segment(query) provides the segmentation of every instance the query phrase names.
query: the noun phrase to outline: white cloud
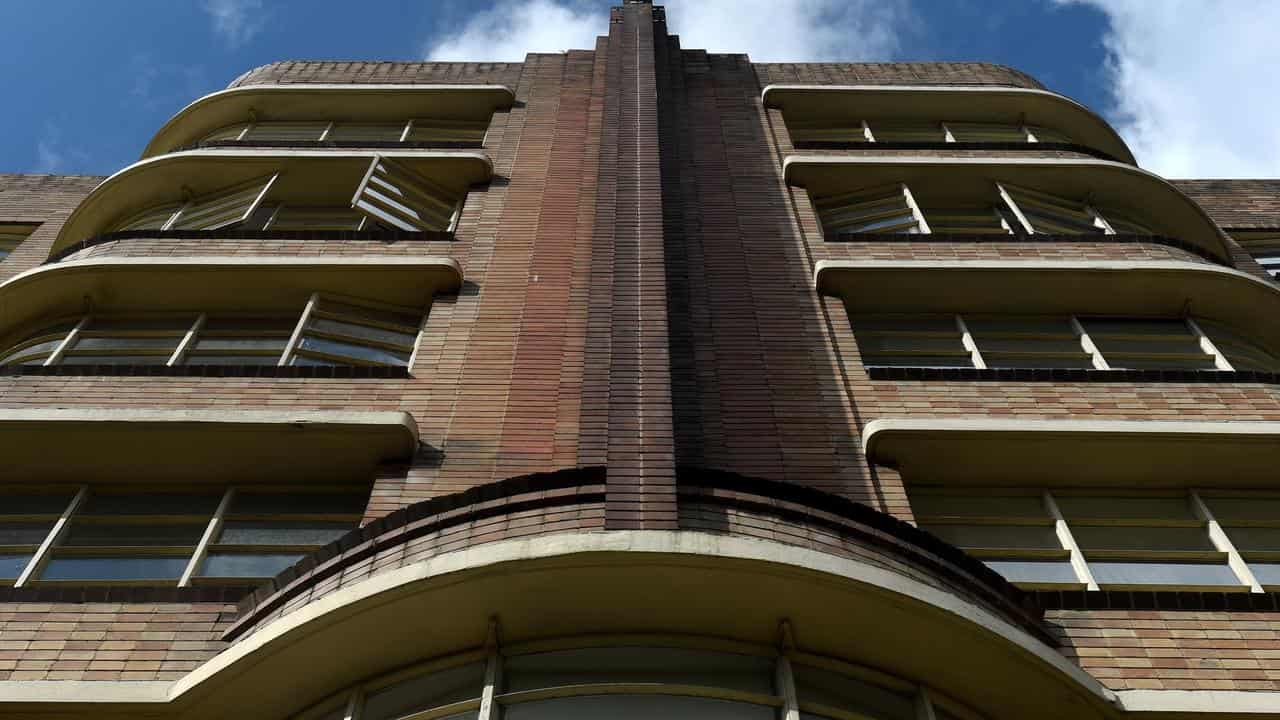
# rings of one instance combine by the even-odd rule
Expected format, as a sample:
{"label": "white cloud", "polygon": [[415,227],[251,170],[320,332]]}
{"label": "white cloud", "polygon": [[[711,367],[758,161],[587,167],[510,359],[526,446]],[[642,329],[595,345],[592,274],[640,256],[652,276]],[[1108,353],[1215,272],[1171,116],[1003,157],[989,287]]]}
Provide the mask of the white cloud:
{"label": "white cloud", "polygon": [[681,47],[702,49],[720,53],[747,53],[755,62],[788,62],[889,60],[896,56],[900,46],[898,38],[907,31],[911,13],[907,0],[712,0],[692,0],[667,3],[668,30],[680,36]]}
{"label": "white cloud", "polygon": [[46,123],[36,146],[36,163],[31,172],[42,174],[55,174],[78,170],[90,162],[88,154],[74,147],[69,146],[62,141],[62,133],[57,126]]}
{"label": "white cloud", "polygon": [[[897,37],[904,29],[910,14],[907,0],[673,0],[665,3],[669,31],[681,36],[681,46],[719,52],[748,53],[755,61],[886,60],[897,53]],[[429,60],[452,61],[522,61],[526,52],[558,52],[573,48],[593,49],[596,36],[607,33],[608,3],[593,3],[580,0],[501,0],[492,9],[472,15],[457,29],[443,33],[424,53]]]}
{"label": "white cloud", "polygon": [[202,7],[212,20],[214,33],[220,37],[232,48],[237,48],[248,42],[263,29],[266,19],[262,0],[205,0]]}
{"label": "white cloud", "polygon": [[502,0],[490,9],[470,16],[460,29],[442,33],[438,40],[427,47],[426,58],[433,61],[496,61],[519,62],[530,52],[560,52],[570,49],[594,49],[595,37],[608,31],[608,6],[556,0],[535,0],[524,2]]}
{"label": "white cloud", "polygon": [[1280,42],[1276,41],[1275,30],[1280,27],[1280,2],[1253,3],[1221,0],[1081,0],[1107,13],[1111,27],[1103,41],[1107,50],[1117,126],[1145,167],[1170,177],[1280,177],[1280,81],[1273,75],[1280,64]]}

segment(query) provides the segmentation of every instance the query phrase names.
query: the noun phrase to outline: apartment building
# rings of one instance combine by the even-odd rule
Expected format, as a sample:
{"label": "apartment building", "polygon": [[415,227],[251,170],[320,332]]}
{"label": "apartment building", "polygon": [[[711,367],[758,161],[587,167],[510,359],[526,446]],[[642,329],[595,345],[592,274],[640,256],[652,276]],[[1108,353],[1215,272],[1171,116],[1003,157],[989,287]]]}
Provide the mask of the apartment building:
{"label": "apartment building", "polygon": [[283,62],[254,69],[175,114],[131,165],[108,177],[0,175],[0,569],[0,713],[7,717],[358,720],[639,718],[917,720],[1246,718],[1280,714],[1280,221],[1280,181],[1167,180],[1140,168],[1123,140],[1098,114],[1011,68],[979,63],[777,64],[681,48],[660,7],[634,0],[614,9],[593,49],[529,55],[523,63]]}

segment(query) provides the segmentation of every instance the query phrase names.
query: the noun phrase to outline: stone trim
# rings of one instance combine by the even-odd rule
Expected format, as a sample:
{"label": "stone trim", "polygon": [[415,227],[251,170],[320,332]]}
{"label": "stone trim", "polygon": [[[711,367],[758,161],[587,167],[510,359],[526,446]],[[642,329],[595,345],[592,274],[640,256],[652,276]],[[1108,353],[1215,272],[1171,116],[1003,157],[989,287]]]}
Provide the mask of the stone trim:
{"label": "stone trim", "polygon": [[1174,237],[1159,235],[1121,234],[1112,235],[1022,234],[996,235],[981,233],[940,233],[918,234],[854,233],[827,233],[824,238],[825,242],[838,243],[1033,243],[1039,244],[1082,243],[1147,244],[1167,246],[1193,254],[1215,264],[1230,267],[1227,263],[1203,248]]}
{"label": "stone trim", "polygon": [[417,232],[401,231],[294,231],[222,229],[209,231],[189,230],[140,230],[103,233],[67,246],[51,254],[44,264],[56,263],[77,252],[103,244],[139,239],[199,241],[210,240],[264,240],[297,241],[372,241],[388,243],[410,241],[451,241],[455,239],[453,232],[437,231],[421,231]]}

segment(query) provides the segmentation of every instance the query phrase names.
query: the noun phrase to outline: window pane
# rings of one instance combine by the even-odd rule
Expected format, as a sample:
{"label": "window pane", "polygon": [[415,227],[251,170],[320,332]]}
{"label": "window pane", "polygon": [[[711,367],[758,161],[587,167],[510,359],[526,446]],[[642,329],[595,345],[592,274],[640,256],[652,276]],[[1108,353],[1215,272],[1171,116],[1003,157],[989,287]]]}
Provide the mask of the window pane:
{"label": "window pane", "polygon": [[9,546],[38,545],[42,542],[52,528],[54,523],[50,521],[44,522],[7,522],[0,524],[0,545]]}
{"label": "window pane", "polygon": [[259,337],[211,337],[203,336],[194,344],[193,352],[227,351],[240,352],[262,351],[269,352],[278,357],[287,343],[288,337],[263,338]]}
{"label": "window pane", "polygon": [[714,699],[691,697],[638,695],[610,695],[606,696],[585,696],[536,701],[506,706],[503,713],[504,720],[654,720],[660,718],[664,720],[774,720],[775,710],[769,707]]}
{"label": "window pane", "polygon": [[305,555],[300,553],[278,554],[252,554],[210,553],[203,562],[198,576],[208,578],[270,578],[300,561]]}
{"label": "window pane", "polygon": [[772,694],[773,661],[769,658],[735,654],[673,648],[631,647],[611,647],[570,650],[510,657],[504,667],[507,691],[515,691],[562,685],[615,682],[678,683],[730,688],[764,694]]}
{"label": "window pane", "polygon": [[202,523],[172,524],[143,524],[89,523],[73,521],[62,541],[65,546],[74,547],[113,546],[170,546],[174,547],[185,546],[194,547],[198,542],[206,526]]}
{"label": "window pane", "polygon": [[0,555],[0,578],[11,580],[16,580],[25,568],[31,557],[30,553],[24,554],[8,554]]}
{"label": "window pane", "polygon": [[913,511],[917,518],[932,516],[983,517],[1007,517],[1050,518],[1041,497],[1030,495],[1001,495],[995,494],[973,495],[940,495],[921,493],[911,493],[910,498]]}
{"label": "window pane", "polygon": [[18,494],[0,494],[0,516],[13,515],[60,515],[67,507],[74,493],[68,492],[63,494],[32,495]]}
{"label": "window pane", "polygon": [[921,523],[921,528],[950,543],[962,548],[1061,549],[1054,527],[1049,525],[1034,526],[984,525],[937,524]]}
{"label": "window pane", "polygon": [[1224,530],[1239,551],[1280,551],[1280,528],[1246,527],[1229,527]]}
{"label": "window pane", "polygon": [[1155,519],[1196,520],[1185,498],[1177,497],[1111,497],[1055,495],[1055,501],[1066,519],[1115,519],[1148,520]]}
{"label": "window pane", "polygon": [[338,539],[356,526],[355,522],[310,522],[228,521],[224,525],[217,543],[229,545],[323,545]]}
{"label": "window pane", "polygon": [[42,580],[177,580],[185,569],[188,560],[186,556],[142,557],[55,557],[50,560],[41,576]]}
{"label": "window pane", "polygon": [[1221,586],[1237,586],[1241,583],[1228,566],[1219,564],[1119,562],[1106,562],[1090,561],[1089,566],[1097,582],[1101,585],[1155,585],[1188,586],[1206,585]]}
{"label": "window pane", "polygon": [[420,710],[472,699],[478,699],[483,691],[485,664],[480,662],[466,665],[411,678],[382,689],[368,692],[361,720],[389,720]]}
{"label": "window pane", "polygon": [[238,491],[233,498],[228,513],[232,515],[285,514],[330,515],[338,514],[359,516],[364,513],[369,492],[359,493],[257,493]]}
{"label": "window pane", "polygon": [[170,355],[165,354],[153,355],[85,355],[67,354],[59,361],[64,365],[165,365]]}
{"label": "window pane", "polygon": [[1229,524],[1233,521],[1249,521],[1280,522],[1280,498],[1256,497],[1216,497],[1208,496],[1204,499],[1216,519],[1225,524]]}
{"label": "window pane", "polygon": [[1260,584],[1267,586],[1280,586],[1280,564],[1270,563],[1249,562],[1249,567]]}
{"label": "window pane", "polygon": [[397,352],[314,337],[303,337],[299,344],[299,350],[308,350],[323,354],[355,359],[384,365],[403,366],[408,364],[409,352]]}
{"label": "window pane", "polygon": [[914,720],[915,716],[913,696],[901,694],[843,675],[820,668],[796,665],[794,669],[797,694],[800,703],[814,702],[884,720]]}
{"label": "window pane", "polygon": [[311,321],[307,330],[316,332],[337,334],[407,347],[411,348],[416,340],[416,334],[404,333],[358,324],[322,318],[318,318]]}
{"label": "window pane", "polygon": [[261,355],[217,355],[190,353],[184,359],[184,365],[278,365],[279,354]]}
{"label": "window pane", "polygon": [[182,338],[176,337],[82,337],[72,347],[72,352],[87,351],[128,350],[155,350],[172,352]]}
{"label": "window pane", "polygon": [[91,496],[79,513],[89,515],[199,515],[212,516],[221,498],[221,494],[155,494],[95,494]]}
{"label": "window pane", "polygon": [[1017,561],[997,560],[984,562],[987,566],[999,573],[1011,582],[1020,583],[1053,583],[1078,584],[1079,580],[1069,562],[1029,561]]}
{"label": "window pane", "polygon": [[1212,551],[1216,550],[1208,536],[1207,529],[1203,527],[1137,527],[1115,526],[1087,526],[1072,523],[1072,533],[1082,550],[1167,550]]}

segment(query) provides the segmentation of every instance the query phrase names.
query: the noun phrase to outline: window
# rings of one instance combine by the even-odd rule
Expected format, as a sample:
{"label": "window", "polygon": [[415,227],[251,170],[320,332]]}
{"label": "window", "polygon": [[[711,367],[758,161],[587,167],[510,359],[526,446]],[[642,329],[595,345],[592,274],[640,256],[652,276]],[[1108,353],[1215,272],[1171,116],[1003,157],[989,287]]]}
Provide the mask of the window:
{"label": "window", "polygon": [[29,490],[22,488],[0,488],[0,537],[4,546],[0,561],[4,579],[21,586],[33,583],[184,585],[195,583],[256,582],[270,577],[357,526],[369,494],[368,486],[311,486],[305,487],[231,488],[137,488],[121,487]]}
{"label": "window", "polygon": [[480,145],[489,124],[488,119],[476,120],[458,120],[434,118],[420,118],[397,122],[301,121],[269,121],[244,123],[223,127],[213,131],[201,139],[201,143],[224,142],[328,142],[356,143],[367,142],[463,143]]}
{"label": "window", "polygon": [[1272,278],[1280,278],[1280,236],[1264,232],[1237,232],[1232,235],[1240,244],[1262,267]]}
{"label": "window", "polygon": [[[814,204],[826,233],[836,236],[860,233],[948,233],[1028,235],[1153,234],[1149,228],[1113,210],[1101,211],[1085,200],[1057,196],[1037,190],[995,183],[985,201],[958,204],[949,202],[944,198],[926,198],[916,195],[904,184],[864,189],[836,196],[814,197]],[[896,214],[881,214],[892,209]]]}
{"label": "window", "polygon": [[928,122],[887,119],[859,120],[837,124],[826,121],[788,121],[787,126],[793,141],[797,143],[824,142],[858,143],[865,142],[894,143],[941,143],[945,142],[1008,143],[1071,143],[1071,139],[1063,134],[1046,128],[1012,123],[995,123],[942,121]]}
{"label": "window", "polygon": [[368,720],[392,720],[411,717],[476,718],[482,695],[491,689],[495,716],[530,720],[576,718],[686,718],[736,720],[775,720],[783,706],[807,719],[917,720],[926,717],[977,719],[975,714],[933,692],[883,673],[793,650],[782,658],[775,649],[742,645],[736,653],[717,645],[686,637],[679,645],[599,645],[547,651],[508,646],[437,660],[362,684],[299,715],[299,720],[327,720],[353,716]]}
{"label": "window", "polygon": [[10,254],[37,228],[39,224],[23,223],[0,223],[0,262]]}
{"label": "window", "polygon": [[158,313],[146,315],[91,315],[55,323],[28,336],[0,356],[0,365],[359,365],[408,367],[423,316],[419,311],[337,296],[315,295],[299,315],[214,315],[187,313]]}
{"label": "window", "polygon": [[893,366],[975,368],[1056,368],[1280,371],[1280,358],[1221,324],[1190,318],[1148,318],[971,314],[957,315],[885,315],[853,315],[851,320],[864,366]]}
{"label": "window", "polygon": [[1255,591],[1279,583],[1280,552],[1280,497],[1244,492],[1203,493],[1176,491],[1101,491],[1093,489],[962,489],[915,487],[908,490],[919,526],[976,556],[1012,582],[1030,588],[1142,589],[1151,588]]}
{"label": "window", "polygon": [[831,232],[842,234],[847,233],[920,233],[929,231],[916,207],[909,190],[905,185],[892,185],[864,190],[854,193],[819,199],[815,201],[825,227]]}
{"label": "window", "polygon": [[376,156],[358,185],[348,206],[308,205],[280,201],[286,193],[277,192],[281,185],[282,172],[203,195],[193,196],[183,203],[147,208],[109,227],[110,232],[156,230],[210,231],[224,229],[287,231],[363,231],[382,230],[415,231],[452,231],[463,198],[415,172],[405,164]]}

